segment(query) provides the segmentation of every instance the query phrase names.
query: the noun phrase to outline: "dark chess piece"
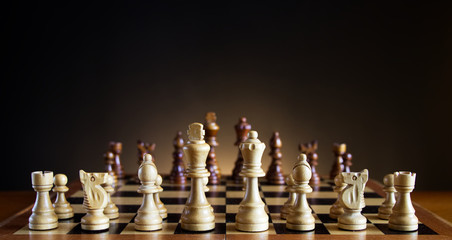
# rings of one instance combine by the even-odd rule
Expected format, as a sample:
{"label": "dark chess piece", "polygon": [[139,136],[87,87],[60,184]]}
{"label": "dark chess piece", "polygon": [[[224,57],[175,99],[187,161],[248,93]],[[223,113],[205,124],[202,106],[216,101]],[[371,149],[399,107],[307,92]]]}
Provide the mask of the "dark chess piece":
{"label": "dark chess piece", "polygon": [[339,173],[344,172],[344,168],[345,169],[343,156],[346,152],[346,144],[344,143],[341,144],[335,143],[333,145],[333,152],[335,156],[335,159],[332,168],[330,172],[330,179],[334,179]]}
{"label": "dark chess piece", "polygon": [[143,142],[144,141],[138,140],[137,141],[137,156],[138,160],[137,162],[140,167],[143,161],[144,155],[147,154],[151,154],[152,158],[152,161],[155,162],[154,149],[155,151],[156,144],[154,143],[151,144]]}
{"label": "dark chess piece", "polygon": [[170,175],[170,181],[173,183],[179,184],[183,184],[186,182],[186,178],[184,174],[185,170],[185,165],[183,161],[183,150],[184,142],[181,131],[179,131],[176,136],[173,142],[174,149],[173,156],[174,161],[173,162],[173,166]]}
{"label": "dark chess piece", "polygon": [[352,154],[350,153],[346,153],[343,155],[344,165],[344,171],[347,172],[351,172],[350,169],[350,168],[352,165]]}
{"label": "dark chess piece", "polygon": [[111,141],[109,144],[110,150],[114,155],[114,159],[113,170],[118,179],[123,179],[125,176],[123,167],[121,163],[120,156],[122,153],[122,144],[121,142],[117,142]]}
{"label": "dark chess piece", "polygon": [[312,142],[301,144],[299,146],[299,150],[307,156],[307,161],[310,165],[311,166],[312,176],[309,182],[309,185],[319,185],[320,183],[320,179],[319,175],[316,171],[316,167],[318,164],[318,155],[316,151],[317,151],[318,147],[318,141],[316,140],[310,141]]}
{"label": "dark chess piece", "polygon": [[215,112],[208,112],[206,115],[206,121],[204,125],[205,131],[205,141],[210,145],[210,149],[209,153],[207,157],[206,164],[207,169],[210,173],[209,179],[208,183],[214,185],[220,183],[221,175],[216,158],[215,149],[219,144],[216,140],[216,136],[220,128],[217,124],[216,121],[217,118]]}
{"label": "dark chess piece", "polygon": [[281,152],[282,142],[279,135],[279,132],[274,132],[270,140],[270,146],[271,150],[269,154],[272,158],[272,161],[270,165],[266,174],[266,178],[268,183],[277,185],[281,185],[285,184],[282,167],[282,154]]}
{"label": "dark chess piece", "polygon": [[[239,119],[239,123],[235,125],[235,129],[237,137],[237,141],[233,144],[238,147],[242,142],[246,141],[248,137],[248,133],[251,129],[251,126],[247,121],[246,117],[242,117]],[[244,160],[240,150],[239,148],[238,152],[238,156],[236,161],[235,162],[235,166],[232,173],[232,179],[237,183],[242,183],[243,181],[243,176],[239,175],[242,170]]]}
{"label": "dark chess piece", "polygon": [[114,183],[118,182],[117,181],[117,177],[113,168],[114,164],[114,156],[113,152],[109,151],[107,151],[104,155],[105,162],[106,166],[106,172],[113,177]]}

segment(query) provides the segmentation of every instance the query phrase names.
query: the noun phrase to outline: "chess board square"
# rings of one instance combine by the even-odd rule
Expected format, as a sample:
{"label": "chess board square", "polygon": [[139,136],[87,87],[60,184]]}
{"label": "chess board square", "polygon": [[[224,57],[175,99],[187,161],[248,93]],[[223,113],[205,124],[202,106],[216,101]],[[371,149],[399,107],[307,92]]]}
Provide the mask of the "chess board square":
{"label": "chess board square", "polygon": [[226,213],[215,213],[215,222],[218,223],[226,223]]}
{"label": "chess board square", "polygon": [[84,196],[84,192],[81,190],[79,190],[77,191],[71,195],[70,196],[74,198],[79,198],[77,197],[83,198]]}
{"label": "chess board square", "polygon": [[275,229],[272,222],[269,226],[268,230],[261,232],[243,232],[235,229],[235,223],[226,223],[226,234],[251,234],[253,235],[253,239],[267,239],[268,235],[271,234],[276,234]]}
{"label": "chess board square", "polygon": [[136,213],[140,207],[140,205],[115,205],[118,207],[119,211],[119,213]]}
{"label": "chess board square", "polygon": [[51,237],[52,239],[52,235],[57,234],[65,234],[67,233],[75,227],[79,223],[58,223],[58,228],[50,230],[43,231],[31,230],[29,229],[28,224],[23,227],[14,233],[16,235],[48,235],[50,240]]}
{"label": "chess board square", "polygon": [[165,190],[159,194],[160,198],[188,198],[190,193],[191,192],[185,191],[165,191]]}
{"label": "chess board square", "polygon": [[330,208],[332,206],[326,205],[311,205],[312,210],[313,208],[314,213],[319,214],[329,214]]}
{"label": "chess board square", "polygon": [[289,193],[287,192],[268,192],[264,191],[263,194],[266,198],[287,198],[289,197]]}
{"label": "chess board square", "polygon": [[142,194],[137,192],[138,191],[118,191],[116,192],[112,195],[110,196],[115,197],[142,197]]}
{"label": "chess board square", "polygon": [[287,200],[287,198],[277,197],[273,197],[275,198],[265,198],[267,204],[270,205],[283,205]]}
{"label": "chess board square", "polygon": [[139,197],[111,197],[111,201],[115,203],[117,205],[141,205],[142,203],[143,198],[141,196]]}
{"label": "chess board square", "polygon": [[207,192],[205,193],[206,197],[211,198],[222,198],[226,197],[226,192],[209,191],[210,192]]}
{"label": "chess board square", "polygon": [[305,235],[324,234],[329,234],[328,230],[326,228],[323,224],[317,223],[315,225],[315,229],[311,231],[297,231],[291,230],[286,228],[286,224],[284,223],[274,223],[274,227],[277,234],[301,234]]}
{"label": "chess board square", "polygon": [[178,223],[180,220],[182,214],[181,213],[177,214],[179,213],[169,213],[168,212],[167,217],[164,221],[164,222],[171,223]]}
{"label": "chess board square", "polygon": [[71,205],[73,209],[74,213],[82,213],[86,214],[86,210],[84,208],[82,204],[71,204]]}
{"label": "chess board square", "polygon": [[375,224],[375,226],[385,234],[405,235],[437,235],[437,233],[433,230],[427,226],[423,224],[419,224],[418,229],[417,231],[406,232],[402,231],[398,231],[389,229],[389,225],[387,224]]}
{"label": "chess board square", "polygon": [[308,198],[307,200],[310,205],[333,205],[336,200],[337,199],[327,198]]}
{"label": "chess board square", "polygon": [[169,213],[174,213],[178,214],[182,213],[183,210],[185,206],[184,203],[182,206],[182,204],[180,205],[166,205],[167,211]]}
{"label": "chess board square", "polygon": [[[284,224],[286,223],[286,219],[282,219],[280,213],[269,213],[271,222],[276,223],[284,223]],[[315,223],[321,223],[321,222],[315,214],[313,215],[315,219]]]}
{"label": "chess board square", "polygon": [[319,213],[316,214],[318,218],[319,218],[322,223],[337,223],[337,219],[334,219],[329,216],[329,214],[317,214]]}
{"label": "chess board square", "polygon": [[383,197],[378,194],[374,192],[364,192],[364,195],[365,199],[368,198],[381,198]]}
{"label": "chess board square", "polygon": [[235,219],[236,213],[226,213],[225,217],[226,223],[235,223]]}
{"label": "chess board square", "polygon": [[187,200],[187,198],[160,198],[162,202],[166,205],[181,204],[185,204]]}
{"label": "chess board square", "polygon": [[164,223],[162,224],[162,228],[161,230],[146,232],[148,231],[136,231],[135,228],[135,224],[133,223],[129,223],[124,229],[121,233],[122,234],[132,234],[143,235],[141,234],[148,235],[165,235],[174,234],[176,228],[178,224],[179,223]]}
{"label": "chess board square", "polygon": [[189,231],[182,229],[181,224],[179,223],[176,228],[174,232],[174,234],[226,234],[226,223],[215,223],[215,227],[214,229],[209,231],[199,232]]}
{"label": "chess board square", "polygon": [[136,213],[119,213],[119,218],[110,220],[110,223],[129,223],[133,220],[136,215]]}
{"label": "chess board square", "polygon": [[312,190],[315,190],[313,191],[324,192],[333,192],[332,187],[330,186],[321,186]]}
{"label": "chess board square", "polygon": [[388,224],[388,220],[386,220],[378,218],[378,214],[374,213],[370,213],[372,214],[363,214],[371,223],[376,224]]}
{"label": "chess board square", "polygon": [[209,197],[207,199],[210,204],[213,205],[225,205],[226,203],[226,202],[225,198]]}
{"label": "chess board square", "polygon": [[[137,185],[123,185],[118,188],[116,192],[137,192],[139,186]],[[83,197],[83,192],[82,195]]]}
{"label": "chess board square", "polygon": [[312,192],[307,194],[307,198],[326,198],[335,199],[335,201],[338,197],[338,194],[334,192],[326,192],[318,191],[314,191]]}
{"label": "chess board square", "polygon": [[226,205],[212,205],[213,208],[215,213],[226,213]]}
{"label": "chess board square", "polygon": [[383,198],[365,198],[365,205],[368,206],[379,206],[377,207],[381,206],[385,199]]}
{"label": "chess board square", "polygon": [[189,186],[179,185],[175,185],[173,186],[165,186],[164,191],[190,191],[191,187]]}
{"label": "chess board square", "polygon": [[232,204],[238,204],[236,205],[240,204],[240,202],[244,199],[240,198],[228,198],[227,197],[226,202],[227,205]]}
{"label": "chess board square", "polygon": [[129,223],[110,223],[110,226],[108,230],[98,231],[88,231],[82,230],[81,225],[82,224],[77,224],[74,228],[67,233],[68,234],[101,234],[105,235],[112,234],[120,234],[123,230]]}
{"label": "chess board square", "polygon": [[72,205],[73,204],[83,204],[84,198],[82,197],[71,197],[67,198],[68,202]]}
{"label": "chess board square", "polygon": [[367,224],[367,228],[365,230],[359,231],[352,231],[339,229],[337,223],[325,223],[324,225],[330,233],[332,235],[379,235],[383,235],[385,234],[374,225],[372,224]]}
{"label": "chess board square", "polygon": [[267,207],[270,213],[280,213],[281,207],[283,206],[279,205],[267,205]]}
{"label": "chess board square", "polygon": [[226,190],[226,186],[224,185],[208,185],[209,191],[207,192],[225,192]]}
{"label": "chess board square", "polygon": [[86,213],[74,213],[74,217],[69,219],[66,219],[58,220],[59,223],[78,223],[80,222],[82,217],[86,215]]}
{"label": "chess board square", "polygon": [[238,198],[243,199],[245,194],[245,192],[243,191],[230,191],[226,192],[226,198]]}
{"label": "chess board square", "polygon": [[286,185],[270,185],[264,186],[266,185],[261,185],[262,191],[265,192],[285,192]]}
{"label": "chess board square", "polygon": [[243,186],[226,186],[226,191],[243,191],[242,188],[243,190]]}
{"label": "chess board square", "polygon": [[378,210],[379,206],[365,206],[362,210],[363,215],[365,213],[378,213]]}

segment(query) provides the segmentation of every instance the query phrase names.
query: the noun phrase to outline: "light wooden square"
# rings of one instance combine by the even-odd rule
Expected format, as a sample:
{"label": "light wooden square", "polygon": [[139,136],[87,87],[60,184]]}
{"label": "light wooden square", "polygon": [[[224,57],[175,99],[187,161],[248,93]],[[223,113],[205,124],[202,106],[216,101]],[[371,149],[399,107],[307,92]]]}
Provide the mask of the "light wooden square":
{"label": "light wooden square", "polygon": [[49,235],[49,238],[51,238],[51,235],[58,234],[66,234],[75,227],[78,223],[58,223],[58,228],[51,230],[47,230],[43,231],[39,230],[30,230],[28,226],[28,224],[17,231],[13,234],[22,235]]}
{"label": "light wooden square", "polygon": [[159,194],[160,198],[188,198],[188,197],[190,193],[189,191],[164,191]]}
{"label": "light wooden square", "polygon": [[372,224],[367,224],[367,228],[365,230],[359,231],[351,231],[339,229],[337,223],[325,223],[324,225],[330,233],[332,235],[383,235],[385,234],[374,225]]}
{"label": "light wooden square", "polygon": [[331,205],[311,205],[311,207],[316,214],[329,214]]}

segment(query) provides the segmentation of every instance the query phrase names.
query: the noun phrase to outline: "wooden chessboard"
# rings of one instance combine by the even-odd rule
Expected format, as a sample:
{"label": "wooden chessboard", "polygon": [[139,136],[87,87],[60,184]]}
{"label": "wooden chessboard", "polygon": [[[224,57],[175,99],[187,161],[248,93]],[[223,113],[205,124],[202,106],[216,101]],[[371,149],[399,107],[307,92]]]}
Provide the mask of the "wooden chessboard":
{"label": "wooden chessboard", "polygon": [[269,215],[269,230],[261,233],[248,233],[236,231],[234,227],[235,217],[239,204],[243,197],[242,185],[236,184],[229,180],[222,178],[221,185],[209,186],[210,190],[206,195],[214,210],[216,219],[216,225],[214,230],[207,232],[199,233],[189,232],[182,230],[179,223],[182,211],[190,190],[190,184],[180,185],[172,184],[165,180],[162,186],[164,190],[160,196],[168,210],[168,218],[164,221],[162,230],[153,232],[140,232],[134,230],[134,218],[142,200],[141,194],[136,192],[139,185],[136,181],[130,179],[122,182],[111,199],[118,205],[120,213],[119,219],[111,220],[109,231],[99,232],[86,232],[81,229],[80,219],[86,213],[82,206],[83,194],[79,183],[70,184],[69,200],[74,208],[75,214],[74,218],[69,220],[60,220],[58,229],[47,231],[33,231],[28,229],[28,218],[31,213],[31,206],[23,211],[0,228],[0,238],[6,237],[10,239],[71,239],[90,238],[133,239],[149,238],[156,239],[274,239],[405,239],[452,239],[452,226],[416,204],[414,204],[420,223],[418,231],[412,232],[399,232],[388,229],[387,221],[376,218],[378,209],[383,200],[383,193],[380,184],[370,180],[365,190],[365,196],[366,206],[361,213],[368,218],[367,229],[362,231],[346,231],[338,229],[336,220],[330,219],[328,215],[330,206],[335,202],[337,195],[332,190],[333,182],[324,180],[308,197],[308,201],[313,211],[316,221],[315,231],[306,232],[298,232],[285,229],[285,221],[280,218],[280,208],[287,199],[288,193],[284,192],[284,186],[270,185],[260,182],[260,192]]}

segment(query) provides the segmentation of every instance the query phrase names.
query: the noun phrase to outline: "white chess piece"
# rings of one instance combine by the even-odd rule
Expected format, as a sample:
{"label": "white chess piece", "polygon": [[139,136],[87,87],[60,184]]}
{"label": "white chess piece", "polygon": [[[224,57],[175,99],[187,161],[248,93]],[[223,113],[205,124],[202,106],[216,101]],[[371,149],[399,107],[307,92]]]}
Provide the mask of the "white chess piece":
{"label": "white chess piece", "polygon": [[210,145],[204,141],[204,136],[205,132],[203,129],[203,124],[199,123],[193,123],[189,125],[188,136],[189,140],[183,148],[184,154],[187,158],[187,163],[186,177],[191,178],[191,187],[190,194],[188,198],[181,217],[181,228],[190,231],[207,231],[215,228],[215,217],[210,204],[207,200],[205,193],[204,179],[210,175],[206,168],[206,164],[207,156],[210,150]]}
{"label": "white chess piece", "polygon": [[114,183],[114,177],[110,175],[107,175],[107,180],[105,185],[104,188],[107,193],[107,205],[104,210],[104,214],[111,219],[115,219],[119,218],[119,209],[111,199],[111,195],[115,192],[114,188],[112,186]]}
{"label": "white chess piece", "polygon": [[378,211],[378,217],[382,219],[388,220],[392,212],[392,208],[394,207],[396,201],[395,197],[395,193],[396,191],[394,187],[394,175],[392,174],[388,174],[384,177],[383,182],[384,186],[383,190],[386,194],[385,200],[379,208]]}
{"label": "white chess piece", "polygon": [[162,229],[162,219],[159,210],[155,204],[153,195],[159,191],[158,188],[155,184],[157,177],[157,170],[155,165],[152,161],[152,157],[150,154],[146,154],[143,159],[138,171],[138,177],[141,183],[141,185],[138,190],[138,192],[143,194],[143,199],[142,204],[138,211],[134,221],[135,223],[135,229],[141,231],[153,231]]}
{"label": "white chess piece", "polygon": [[161,186],[163,180],[161,176],[162,175],[157,175],[156,181],[155,184],[157,186],[158,192],[154,193],[154,201],[158,209],[159,209],[160,215],[163,218],[161,219],[166,219],[167,217],[167,209],[162,201],[160,200],[159,193],[163,191],[163,189]]}
{"label": "white chess piece", "polygon": [[268,215],[265,209],[265,204],[260,197],[258,185],[258,177],[262,177],[266,175],[261,166],[261,159],[266,145],[258,139],[258,133],[255,131],[250,131],[248,135],[248,139],[240,144],[239,148],[240,148],[244,161],[243,167],[240,176],[244,176],[246,180],[246,190],[244,198],[240,204],[236,217],[235,228],[240,231],[253,232],[265,231],[269,229]]}
{"label": "white chess piece", "polygon": [[287,217],[290,213],[297,197],[297,193],[294,190],[294,180],[292,174],[290,174],[286,177],[285,181],[287,185],[285,188],[285,191],[290,193],[288,199],[281,208],[280,213],[281,220],[282,219],[286,219]]}
{"label": "white chess piece", "polygon": [[70,204],[66,199],[65,194],[69,189],[66,185],[68,181],[67,176],[63,174],[57,174],[54,178],[54,182],[55,186],[52,190],[57,193],[57,196],[55,202],[53,206],[58,217],[58,219],[68,219],[73,217],[74,213],[73,209]]}
{"label": "white chess piece", "polygon": [[49,192],[53,185],[53,172],[49,171],[41,172],[43,171],[36,171],[31,173],[32,182],[32,186],[37,193],[36,200],[32,212],[31,216],[29,218],[29,228],[32,230],[47,230],[54,229],[58,227],[58,217],[55,212],[50,199]]}
{"label": "white chess piece", "polygon": [[413,173],[404,171],[394,172],[394,186],[398,193],[396,202],[392,210],[392,213],[389,218],[389,223],[388,227],[391,229],[401,231],[416,231],[418,228],[418,219],[415,215],[415,210],[413,206],[411,201],[410,194],[413,190],[415,186],[416,174],[417,173]]}
{"label": "white chess piece", "polygon": [[365,206],[364,195],[364,189],[366,184],[368,180],[368,170],[364,169],[363,171],[359,172],[351,172],[349,173],[343,172],[339,174],[342,178],[342,181],[347,184],[346,188],[342,191],[339,198],[340,202],[344,209],[344,213],[338,217],[338,228],[346,230],[362,230],[366,229],[367,225],[367,219],[360,213]]}
{"label": "white chess piece", "polygon": [[306,194],[312,192],[312,188],[309,186],[309,182],[313,173],[309,164],[306,160],[306,154],[299,154],[298,161],[294,167],[291,174],[293,177],[294,183],[293,190],[297,193],[297,197],[289,215],[287,217],[286,228],[293,230],[302,231],[309,231],[314,230],[315,226],[315,219],[312,214],[312,211],[307,201]]}
{"label": "white chess piece", "polygon": [[109,218],[103,214],[104,210],[108,203],[107,192],[101,186],[101,184],[105,184],[107,181],[107,173],[88,173],[82,170],[81,169],[79,173],[84,193],[84,197],[83,206],[87,210],[87,214],[81,219],[81,227],[83,230],[94,231],[98,231],[105,230],[109,228]]}
{"label": "white chess piece", "polygon": [[340,194],[344,189],[347,185],[342,181],[342,177],[339,173],[334,179],[335,185],[334,189],[333,187],[334,192],[338,193],[338,197],[335,203],[331,206],[330,211],[330,215],[329,213],[330,218],[335,219],[336,219],[345,212],[342,206],[341,205],[339,197],[340,197]]}

